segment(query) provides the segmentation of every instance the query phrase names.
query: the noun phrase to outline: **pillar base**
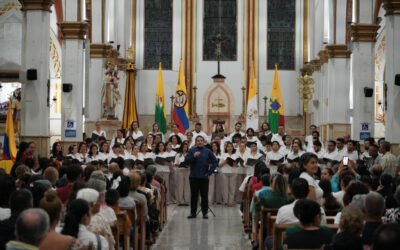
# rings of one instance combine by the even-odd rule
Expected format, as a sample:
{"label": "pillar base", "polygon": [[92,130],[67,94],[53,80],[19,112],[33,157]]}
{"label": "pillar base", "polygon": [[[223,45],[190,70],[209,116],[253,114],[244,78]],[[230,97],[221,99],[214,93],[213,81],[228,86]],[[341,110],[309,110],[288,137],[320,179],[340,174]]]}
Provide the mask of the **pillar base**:
{"label": "pillar base", "polygon": [[36,151],[40,157],[49,157],[50,155],[51,146],[50,143],[50,137],[48,136],[23,136],[21,135],[19,139],[19,141],[34,142],[36,146]]}
{"label": "pillar base", "polygon": [[321,137],[324,144],[325,145],[327,145],[327,142],[330,140],[336,140],[337,138],[342,137],[346,134],[350,134],[351,132],[351,124],[324,124],[326,125],[321,125]]}

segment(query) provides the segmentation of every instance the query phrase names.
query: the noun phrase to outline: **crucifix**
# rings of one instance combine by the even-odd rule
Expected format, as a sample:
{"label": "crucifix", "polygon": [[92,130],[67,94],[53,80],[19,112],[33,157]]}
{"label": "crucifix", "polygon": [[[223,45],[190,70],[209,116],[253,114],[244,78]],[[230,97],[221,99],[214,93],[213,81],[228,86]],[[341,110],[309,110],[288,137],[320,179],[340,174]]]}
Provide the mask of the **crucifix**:
{"label": "crucifix", "polygon": [[220,74],[220,63],[221,51],[221,47],[223,43],[227,42],[227,38],[223,37],[222,36],[221,32],[222,20],[221,18],[222,14],[221,0],[219,0],[218,12],[219,24],[219,30],[218,34],[214,37],[212,39],[212,43],[214,43],[216,47],[217,61],[218,69],[218,73],[212,77],[213,79],[216,78],[226,78],[226,77]]}

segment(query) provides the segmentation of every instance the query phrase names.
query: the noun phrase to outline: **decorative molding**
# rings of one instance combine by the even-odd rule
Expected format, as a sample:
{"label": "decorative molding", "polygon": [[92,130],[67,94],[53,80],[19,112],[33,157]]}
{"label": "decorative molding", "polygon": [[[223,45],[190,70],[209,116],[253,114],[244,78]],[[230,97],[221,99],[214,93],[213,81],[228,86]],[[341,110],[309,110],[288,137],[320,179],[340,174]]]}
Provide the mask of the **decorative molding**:
{"label": "decorative molding", "polygon": [[[305,64],[304,64],[303,68],[300,69],[301,74],[302,76],[309,75],[307,76],[312,76],[313,72],[317,70],[315,69],[314,65],[310,64],[311,63],[307,63]],[[319,66],[319,68],[318,71],[320,68]]]}
{"label": "decorative molding", "polygon": [[58,23],[62,35],[62,39],[85,39],[85,37],[88,33],[89,29],[89,24],[86,22],[60,22],[62,23]]}
{"label": "decorative molding", "polygon": [[51,11],[51,5],[53,4],[53,0],[19,0],[22,6],[21,10],[23,11],[36,10]]}
{"label": "decorative molding", "polygon": [[319,51],[318,55],[320,58],[321,62],[321,66],[326,63],[328,62],[329,57],[328,53],[326,49],[321,50]]}
{"label": "decorative molding", "polygon": [[90,44],[90,58],[104,58],[108,57],[111,53],[112,47],[112,45],[108,44],[97,43],[94,43]]}
{"label": "decorative molding", "polygon": [[352,41],[355,42],[376,42],[377,32],[380,26],[375,24],[353,24],[350,26],[351,30]]}
{"label": "decorative molding", "polygon": [[350,58],[350,56],[352,52],[348,50],[347,49],[347,45],[341,44],[332,44],[330,45],[326,45],[325,47],[329,56],[329,59],[334,58]]}
{"label": "decorative molding", "polygon": [[55,74],[55,77],[58,79],[60,79],[62,74],[61,71],[61,63],[59,55],[55,44],[53,40],[50,35],[49,43],[50,49],[50,56],[53,61],[53,66]]}
{"label": "decorative molding", "polygon": [[0,9],[0,16],[11,10],[13,10],[20,11],[22,7],[19,3],[18,3],[11,2],[7,3],[3,6]]}
{"label": "decorative molding", "polygon": [[315,58],[311,60],[311,64],[313,67],[314,71],[320,71],[321,69],[321,64],[322,66],[321,59],[319,58]]}
{"label": "decorative molding", "polygon": [[385,16],[390,15],[399,15],[400,13],[400,0],[383,0],[383,7],[386,11],[386,12]]}

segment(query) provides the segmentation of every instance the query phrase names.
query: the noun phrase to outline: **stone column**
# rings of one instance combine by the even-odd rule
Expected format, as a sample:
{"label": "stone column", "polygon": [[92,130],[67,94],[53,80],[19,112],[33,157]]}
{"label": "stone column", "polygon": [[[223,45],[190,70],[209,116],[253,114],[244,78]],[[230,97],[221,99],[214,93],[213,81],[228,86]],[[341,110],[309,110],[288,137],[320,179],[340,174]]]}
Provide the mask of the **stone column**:
{"label": "stone column", "polygon": [[37,80],[23,80],[22,89],[21,132],[21,140],[28,141],[35,141],[38,153],[42,156],[47,156],[49,153],[49,118],[50,112],[47,99],[49,95],[48,83],[50,85],[49,59],[50,19],[50,8],[53,3],[51,0],[20,0],[25,19],[22,60],[22,69],[24,73],[29,69],[34,69],[37,73]]}
{"label": "stone column", "polygon": [[355,24],[351,25],[352,45],[352,62],[353,100],[353,109],[352,138],[361,142],[361,144],[366,137],[374,136],[374,132],[375,100],[374,95],[366,97],[364,92],[366,87],[367,88],[373,91],[375,88],[375,84],[374,80],[375,76],[375,42],[379,25],[373,24],[372,16],[373,10],[373,0],[365,0],[360,2],[360,8],[357,13],[363,14],[357,17],[359,22]]}
{"label": "stone column", "polygon": [[385,79],[387,86],[387,101],[386,124],[385,132],[386,140],[392,143],[399,144],[400,142],[400,101],[400,86],[396,86],[394,83],[396,74],[400,74],[400,49],[399,45],[400,37],[400,0],[383,0],[383,6],[386,11],[386,52],[385,75]]}
{"label": "stone column", "polygon": [[70,21],[66,21],[59,24],[61,29],[63,42],[62,53],[62,60],[63,84],[72,84],[72,90],[69,92],[62,92],[62,141],[77,142],[82,141],[83,127],[83,109],[83,95],[84,73],[85,62],[84,59],[84,40],[88,31],[88,23],[84,22]]}

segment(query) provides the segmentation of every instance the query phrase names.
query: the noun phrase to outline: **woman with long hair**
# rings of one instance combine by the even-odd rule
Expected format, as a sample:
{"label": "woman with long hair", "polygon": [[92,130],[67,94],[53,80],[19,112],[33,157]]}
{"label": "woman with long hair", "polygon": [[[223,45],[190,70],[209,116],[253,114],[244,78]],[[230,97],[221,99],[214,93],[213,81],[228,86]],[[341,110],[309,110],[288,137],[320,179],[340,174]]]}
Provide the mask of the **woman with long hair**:
{"label": "woman with long hair", "polygon": [[225,153],[222,156],[219,165],[219,173],[217,177],[217,187],[221,192],[222,199],[223,203],[229,206],[233,206],[236,200],[237,180],[237,173],[238,165],[236,161],[237,157],[233,144],[231,142],[227,142],[226,149]]}
{"label": "woman with long hair", "polygon": [[52,147],[51,154],[50,158],[52,158],[58,161],[62,161],[64,157],[63,155],[62,146],[60,142],[55,142]]}
{"label": "woman with long hair", "polygon": [[80,142],[78,147],[78,151],[80,155],[80,159],[81,158],[83,163],[87,162],[86,161],[87,153],[87,144],[84,142]]}
{"label": "woman with long hair", "polygon": [[133,146],[130,140],[125,140],[124,145],[124,151],[125,159],[130,159],[132,154]]}
{"label": "woman with long hair", "polygon": [[56,192],[52,190],[47,190],[41,200],[40,199],[39,207],[46,211],[49,217],[50,221],[50,230],[40,244],[39,247],[42,250],[50,250],[54,249],[54,246],[57,245],[57,249],[64,250],[78,248],[80,241],[76,240],[77,236],[76,237],[72,236],[67,236],[56,232],[56,227],[61,218],[62,214],[62,202],[58,197]]}
{"label": "woman with long hair", "polygon": [[[164,180],[167,190],[171,191],[170,188],[170,168],[173,164],[166,159],[169,157],[169,153],[166,152],[166,147],[164,143],[163,142],[159,142],[156,146],[155,153],[156,157],[155,162],[156,164],[157,174]],[[174,201],[172,196],[170,192],[168,192],[167,195],[167,200],[168,202],[172,202]]]}
{"label": "woman with long hair", "polygon": [[130,124],[129,135],[134,139],[136,143],[141,142],[145,139],[144,138],[142,131],[140,131],[138,122],[136,121],[132,121],[131,126]]}
{"label": "woman with long hair", "polygon": [[322,205],[323,191],[319,186],[316,181],[314,177],[318,170],[318,159],[316,155],[308,152],[303,154],[300,158],[300,160],[299,164],[301,173],[300,178],[303,178],[308,181],[309,187],[308,199],[315,201]]}
{"label": "woman with long hair", "polygon": [[86,227],[90,224],[91,216],[90,207],[88,202],[82,199],[75,199],[68,204],[67,211],[64,222],[64,226],[61,232],[64,235],[68,235],[78,239],[81,241],[83,245],[88,246],[93,243],[94,250],[95,249],[109,250],[108,241],[102,236],[97,235],[89,231]]}
{"label": "woman with long hair", "polygon": [[88,156],[86,162],[88,163],[93,161],[97,161],[102,159],[100,155],[99,156],[98,148],[97,144],[92,144],[90,147],[88,154]]}
{"label": "woman with long hair", "polygon": [[82,162],[82,159],[80,153],[79,153],[77,145],[73,144],[68,147],[68,155],[65,157],[70,157],[70,158],[78,160],[80,162]]}
{"label": "woman with long hair", "polygon": [[180,145],[182,142],[179,136],[175,135],[171,135],[173,136],[170,136],[169,141],[172,145],[172,149],[177,152],[178,152],[178,151],[180,147]]}
{"label": "woman with long hair", "polygon": [[104,141],[104,142],[100,144],[100,149],[99,156],[103,161],[107,160],[110,148],[109,145],[110,144],[106,141]]}
{"label": "woman with long hair", "polygon": [[156,135],[160,135],[162,139],[163,143],[164,141],[164,134],[160,131],[160,127],[158,123],[156,122],[157,123],[153,123],[152,127],[152,131],[149,132],[149,134],[153,135],[155,137]]}
{"label": "woman with long hair", "polygon": [[330,180],[325,179],[321,179],[318,184],[323,191],[322,206],[325,210],[337,210],[341,208],[341,206],[340,204],[333,195],[332,192],[332,188]]}
{"label": "woman with long hair", "polygon": [[278,167],[284,162],[284,156],[280,151],[280,147],[281,147],[278,141],[273,141],[272,144],[272,151],[268,152],[267,155],[267,160],[268,166],[270,169],[270,171],[271,175],[277,172]]}
{"label": "woman with long hair", "polygon": [[188,150],[188,144],[185,142],[183,142],[180,147],[178,153],[175,158],[175,172],[174,170],[175,176],[175,180],[176,184],[175,189],[175,198],[178,205],[189,205],[190,203],[190,196],[189,173],[189,165],[185,162],[185,158]]}

